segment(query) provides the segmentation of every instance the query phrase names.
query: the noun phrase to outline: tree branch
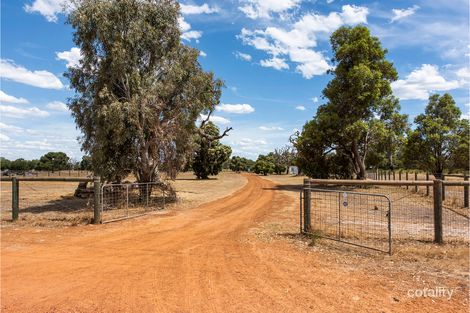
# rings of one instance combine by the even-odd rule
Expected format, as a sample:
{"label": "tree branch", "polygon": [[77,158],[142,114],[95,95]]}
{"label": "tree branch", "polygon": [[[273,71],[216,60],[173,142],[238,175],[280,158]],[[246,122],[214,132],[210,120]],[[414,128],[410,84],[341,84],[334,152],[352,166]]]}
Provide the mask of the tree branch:
{"label": "tree branch", "polygon": [[203,120],[202,121],[200,126],[198,129],[198,134],[203,137],[207,139],[208,141],[212,142],[216,140],[222,139],[223,137],[228,136],[229,131],[233,130],[233,128],[232,127],[226,128],[224,132],[220,135],[216,136],[211,136],[205,133],[203,130],[206,124],[209,120],[213,112],[213,110],[211,109],[208,114],[206,118]]}

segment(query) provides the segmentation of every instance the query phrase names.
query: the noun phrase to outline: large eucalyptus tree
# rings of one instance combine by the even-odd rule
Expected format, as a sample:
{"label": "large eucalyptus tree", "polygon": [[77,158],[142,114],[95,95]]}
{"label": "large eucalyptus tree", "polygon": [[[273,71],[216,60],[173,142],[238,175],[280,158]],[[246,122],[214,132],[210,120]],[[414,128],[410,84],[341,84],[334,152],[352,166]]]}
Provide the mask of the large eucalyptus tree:
{"label": "large eucalyptus tree", "polygon": [[159,179],[159,173],[164,171],[173,178],[191,154],[193,134],[197,132],[196,121],[202,112],[212,111],[220,99],[222,82],[214,78],[213,73],[203,71],[198,61],[199,51],[181,43],[178,21],[180,15],[178,2],[173,0],[73,0],[67,22],[74,28],[74,41],[81,51],[80,65],[69,69],[66,75],[75,94],[68,103],[78,128],[82,131],[82,149],[90,155],[94,171],[107,181],[120,182],[130,173],[134,174],[139,182],[151,182]]}

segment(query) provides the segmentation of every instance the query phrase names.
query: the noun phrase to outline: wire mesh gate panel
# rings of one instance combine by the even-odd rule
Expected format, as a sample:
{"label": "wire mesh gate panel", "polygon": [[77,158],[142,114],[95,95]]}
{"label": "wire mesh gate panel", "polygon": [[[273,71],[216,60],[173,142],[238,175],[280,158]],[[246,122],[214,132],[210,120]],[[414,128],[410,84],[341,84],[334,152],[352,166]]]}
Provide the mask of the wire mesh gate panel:
{"label": "wire mesh gate panel", "polygon": [[322,189],[315,189],[309,188],[310,196],[311,231],[316,236],[346,243],[366,248],[391,254],[392,250],[391,233],[391,200],[385,195]]}
{"label": "wire mesh gate panel", "polygon": [[111,184],[103,185],[101,193],[102,205],[102,221],[106,222],[138,216],[159,210],[164,209],[167,195],[165,188],[166,187],[159,183],[134,183],[130,184]]}

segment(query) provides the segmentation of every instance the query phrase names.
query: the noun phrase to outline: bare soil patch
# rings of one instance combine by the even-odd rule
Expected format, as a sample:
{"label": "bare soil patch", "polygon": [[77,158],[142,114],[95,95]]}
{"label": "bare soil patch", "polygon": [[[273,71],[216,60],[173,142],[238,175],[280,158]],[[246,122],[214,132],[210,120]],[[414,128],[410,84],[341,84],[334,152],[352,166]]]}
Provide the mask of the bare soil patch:
{"label": "bare soil patch", "polygon": [[[399,255],[391,257],[319,244],[309,246],[311,240],[298,236],[297,203],[290,192],[282,190],[274,183],[254,175],[245,175],[248,183],[231,195],[192,209],[174,210],[174,214],[130,220],[99,226],[93,225],[63,229],[22,227],[2,229],[1,299],[2,312],[442,312],[468,312],[468,289],[464,277],[469,274],[463,265],[453,264],[455,272],[448,272],[448,265],[430,272],[426,269],[432,263],[420,263],[434,256],[439,265],[451,253],[453,246],[446,246],[447,253],[437,255],[432,251],[425,257],[403,264]],[[407,297],[407,290],[434,286],[436,284],[455,289],[452,298]]]}

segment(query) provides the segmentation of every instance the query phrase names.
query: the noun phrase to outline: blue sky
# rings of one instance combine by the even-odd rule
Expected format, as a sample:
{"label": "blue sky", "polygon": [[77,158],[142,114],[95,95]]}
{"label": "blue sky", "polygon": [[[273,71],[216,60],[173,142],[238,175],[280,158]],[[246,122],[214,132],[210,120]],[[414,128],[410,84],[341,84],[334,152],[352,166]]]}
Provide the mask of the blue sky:
{"label": "blue sky", "polygon": [[[322,90],[331,78],[325,71],[331,66],[331,51],[328,38],[338,26],[363,24],[369,27],[373,35],[379,37],[383,46],[389,50],[388,59],[393,62],[399,74],[399,80],[393,84],[394,94],[401,99],[402,112],[409,114],[411,120],[424,110],[429,93],[450,92],[464,114],[468,117],[470,72],[469,63],[469,4],[468,0],[398,1],[287,0],[263,0],[195,1],[182,1],[182,15],[180,22],[183,42],[201,50],[200,61],[204,69],[214,71],[226,84],[222,99],[222,106],[214,113],[214,121],[222,128],[230,126],[235,129],[222,141],[231,146],[235,154],[255,159],[258,155],[287,144],[290,135],[311,119],[319,105],[326,101],[320,97]],[[78,160],[82,155],[77,138],[79,134],[65,104],[73,92],[67,88],[68,82],[63,76],[67,66],[74,66],[81,55],[72,42],[73,29],[64,23],[65,16],[61,11],[63,0],[2,0],[1,5],[1,18],[0,155],[12,159],[23,157],[28,159],[36,158],[49,151],[63,151]]]}

